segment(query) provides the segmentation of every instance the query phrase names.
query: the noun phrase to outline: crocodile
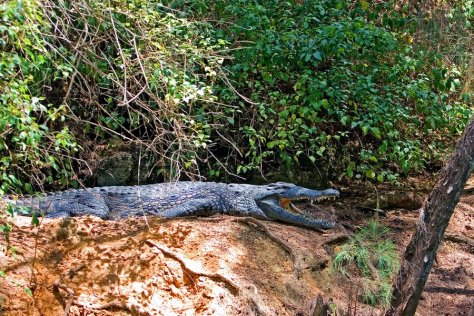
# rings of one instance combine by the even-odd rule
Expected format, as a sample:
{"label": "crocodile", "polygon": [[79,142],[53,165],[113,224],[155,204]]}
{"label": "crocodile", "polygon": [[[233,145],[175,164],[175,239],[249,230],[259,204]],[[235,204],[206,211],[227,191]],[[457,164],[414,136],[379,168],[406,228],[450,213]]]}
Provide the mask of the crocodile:
{"label": "crocodile", "polygon": [[291,183],[279,182],[266,185],[232,184],[209,182],[193,182],[179,181],[175,182],[134,186],[116,186],[75,189],[16,199],[9,199],[14,209],[18,210],[29,216],[37,215],[52,218],[90,215],[99,217],[105,220],[111,220],[142,216],[156,216],[166,218],[171,218],[189,216],[210,216],[217,213],[238,216],[254,217],[258,219],[275,220],[303,227],[318,229],[331,229],[336,223],[310,216],[293,205],[292,201],[305,199],[312,201],[316,199],[338,197],[339,193],[336,189],[314,190],[295,185]]}

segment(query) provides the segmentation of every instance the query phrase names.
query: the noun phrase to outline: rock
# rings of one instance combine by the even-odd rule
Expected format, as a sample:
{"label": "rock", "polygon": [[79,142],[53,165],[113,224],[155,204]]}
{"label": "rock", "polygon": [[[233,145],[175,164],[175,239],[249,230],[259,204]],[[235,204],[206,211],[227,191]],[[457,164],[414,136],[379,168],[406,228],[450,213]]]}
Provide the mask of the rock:
{"label": "rock", "polygon": [[99,164],[96,172],[97,182],[97,186],[111,186],[124,185],[128,184],[131,174],[131,172],[134,168],[133,164],[132,155],[127,152],[116,152],[112,156],[102,159]]}

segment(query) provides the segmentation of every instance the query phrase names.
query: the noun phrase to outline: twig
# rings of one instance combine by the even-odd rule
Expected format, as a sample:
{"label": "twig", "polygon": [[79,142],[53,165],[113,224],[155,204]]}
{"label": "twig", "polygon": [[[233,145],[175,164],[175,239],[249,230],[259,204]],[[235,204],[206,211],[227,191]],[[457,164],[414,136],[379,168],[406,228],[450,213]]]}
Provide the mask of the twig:
{"label": "twig", "polygon": [[122,59],[123,65],[124,77],[123,75],[124,80],[123,89],[123,104],[127,104],[127,60],[124,55],[123,50],[121,46],[119,37],[118,36],[116,27],[114,21],[114,19],[112,11],[109,11],[111,23],[115,38],[117,45],[118,50]]}
{"label": "twig", "polygon": [[182,258],[177,254],[165,249],[154,242],[150,240],[146,240],[145,243],[161,251],[165,255],[179,262],[183,270],[192,275],[203,276],[208,278],[216,282],[221,282],[225,284],[234,294],[241,292],[240,287],[236,283],[219,273],[211,273],[199,271],[193,269],[189,267],[191,266],[185,262],[188,259]]}
{"label": "twig", "polygon": [[[36,280],[34,272],[34,266],[37,258],[38,240],[40,230],[42,222],[43,222],[44,216],[42,216],[38,226],[37,225],[37,230],[35,236],[35,241],[33,257],[31,263],[31,269],[30,288],[34,281],[35,284],[36,282]],[[50,202],[47,207],[46,210],[48,210],[50,206],[51,202]]]}
{"label": "twig", "polygon": [[469,237],[455,234],[445,234],[444,239],[447,240],[458,243],[463,243],[468,245],[469,246],[474,248],[474,239],[470,238]]}
{"label": "twig", "polygon": [[273,241],[282,247],[290,256],[292,260],[293,264],[293,272],[298,279],[301,275],[302,266],[301,268],[301,256],[296,254],[293,250],[287,243],[270,231],[268,227],[260,221],[254,218],[250,217],[241,217],[234,220],[234,221],[247,224],[248,225],[252,224],[263,230],[268,237]]}
{"label": "twig", "polygon": [[164,254],[174,260],[178,261],[184,271],[190,275],[194,275],[207,277],[215,282],[221,282],[225,284],[234,295],[238,294],[246,299],[250,301],[257,311],[259,315],[268,315],[269,313],[266,307],[262,305],[259,301],[258,296],[258,291],[255,285],[251,284],[245,288],[252,288],[254,293],[249,293],[244,289],[243,289],[233,281],[219,273],[211,273],[200,271],[195,270],[190,268],[191,264],[186,264],[187,259],[181,257],[177,254],[165,249],[154,242],[150,240],[145,240],[145,243],[151,246],[156,248]]}
{"label": "twig", "polygon": [[64,307],[64,316],[68,316],[70,308],[73,302],[75,294],[73,290],[60,282],[61,281],[57,280],[53,283],[53,288],[65,290],[67,294],[67,299],[66,303]]}
{"label": "twig", "polygon": [[142,73],[145,80],[145,84],[137,94],[127,101],[125,98],[123,102],[118,104],[118,106],[123,106],[127,105],[132,102],[140,96],[148,87],[148,82],[145,70],[141,61],[140,56],[140,51],[139,53],[136,43],[136,39],[135,41],[136,36],[134,34],[133,39],[133,43],[135,51],[137,55],[137,59]]}
{"label": "twig", "polygon": [[218,68],[222,76],[223,81],[227,84],[230,89],[239,96],[246,102],[253,105],[257,105],[259,103],[254,102],[250,99],[238,92],[232,84],[228,78],[223,70],[219,67]]}

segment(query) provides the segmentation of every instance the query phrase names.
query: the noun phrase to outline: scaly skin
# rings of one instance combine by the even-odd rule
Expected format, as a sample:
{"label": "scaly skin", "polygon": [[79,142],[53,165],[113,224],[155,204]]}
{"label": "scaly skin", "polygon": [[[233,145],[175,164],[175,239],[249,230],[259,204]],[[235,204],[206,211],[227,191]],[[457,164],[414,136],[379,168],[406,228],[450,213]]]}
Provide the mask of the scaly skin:
{"label": "scaly skin", "polygon": [[231,184],[208,182],[176,182],[149,185],[114,187],[99,187],[50,193],[45,196],[25,198],[17,200],[9,200],[10,203],[15,204],[15,208],[26,207],[29,215],[36,213],[49,217],[70,217],[88,215],[98,216],[103,219],[118,219],[148,215],[169,218],[188,216],[209,216],[217,213],[241,216],[248,216],[261,219],[274,220],[315,229],[328,229],[333,227],[335,223],[292,212],[282,207],[283,201],[302,199],[316,199],[328,197],[336,197],[340,194],[337,190],[329,189],[321,191],[308,189],[289,183],[279,182],[267,185]]}

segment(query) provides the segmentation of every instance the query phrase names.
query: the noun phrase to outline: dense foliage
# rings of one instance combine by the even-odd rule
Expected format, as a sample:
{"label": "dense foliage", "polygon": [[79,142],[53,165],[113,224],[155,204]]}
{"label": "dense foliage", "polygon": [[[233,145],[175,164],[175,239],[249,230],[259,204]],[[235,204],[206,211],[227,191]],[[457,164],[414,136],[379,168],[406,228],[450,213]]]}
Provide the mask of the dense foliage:
{"label": "dense foliage", "polygon": [[239,48],[232,54],[233,60],[224,67],[236,90],[242,92],[255,103],[241,101],[241,97],[224,88],[220,94],[225,103],[240,103],[240,110],[246,115],[238,115],[233,132],[241,134],[238,143],[245,146],[245,159],[236,163],[243,171],[264,166],[272,161],[289,166],[303,159],[315,162],[320,166],[329,164],[334,170],[343,171],[350,177],[364,177],[381,181],[394,179],[396,174],[420,171],[426,164],[438,159],[447,141],[461,131],[470,114],[467,105],[469,94],[461,94],[461,72],[458,65],[445,63],[439,52],[413,44],[414,21],[409,21],[408,6],[395,12],[391,3],[374,7],[364,3],[324,1],[284,2],[275,0],[262,2],[250,1],[213,1],[212,12],[218,12],[220,20],[231,21],[230,25],[222,24],[218,35]]}
{"label": "dense foliage", "polygon": [[[468,62],[467,39],[472,37],[473,1],[465,1],[439,11],[441,15],[391,2],[372,5],[367,2],[301,1],[164,1],[118,0],[107,2],[94,0],[66,1],[43,0],[38,2],[13,0],[0,5],[0,79],[1,100],[0,105],[0,152],[1,192],[35,187],[77,185],[74,171],[90,157],[88,143],[110,144],[118,141],[135,144],[153,154],[153,167],[149,174],[166,179],[195,175],[218,178],[226,174],[247,175],[258,169],[264,174],[272,167],[317,169],[334,177],[392,180],[399,174],[422,170],[440,159],[469,116],[472,91],[465,85]],[[455,50],[441,34],[440,25],[455,28]]]}
{"label": "dense foliage", "polygon": [[41,11],[33,1],[12,1],[0,5],[1,22],[0,27],[0,129],[1,133],[0,142],[0,193],[22,187],[27,190],[31,189],[29,183],[21,180],[28,180],[33,183],[40,189],[45,182],[51,182],[55,179],[60,179],[65,182],[72,176],[71,161],[68,154],[75,152],[78,148],[70,132],[64,122],[65,104],[49,104],[44,101],[44,91],[52,80],[59,75],[53,59],[41,37],[43,28],[50,28],[45,22]]}

